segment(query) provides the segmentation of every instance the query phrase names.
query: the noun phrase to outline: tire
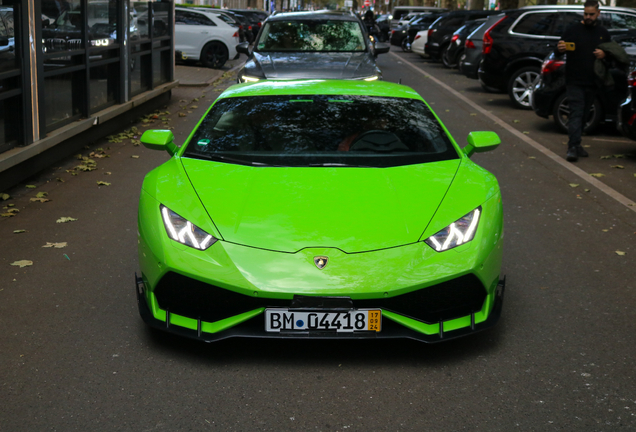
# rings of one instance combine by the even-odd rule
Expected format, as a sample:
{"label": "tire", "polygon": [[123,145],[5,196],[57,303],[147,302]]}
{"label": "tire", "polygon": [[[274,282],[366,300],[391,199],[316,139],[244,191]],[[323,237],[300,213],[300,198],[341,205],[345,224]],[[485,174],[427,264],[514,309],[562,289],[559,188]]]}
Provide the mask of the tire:
{"label": "tire", "polygon": [[203,48],[201,56],[201,62],[205,67],[217,69],[221,69],[228,59],[229,55],[228,50],[224,44],[220,42],[210,42]]}
{"label": "tire", "polygon": [[516,108],[529,110],[532,109],[530,102],[530,97],[535,85],[538,84],[540,77],[540,68],[537,66],[527,66],[519,69],[513,73],[508,83],[508,93],[511,100]]}
{"label": "tire", "polygon": [[401,46],[403,51],[406,52],[411,52],[411,47],[409,42],[409,38],[407,35],[402,41]]}
{"label": "tire", "polygon": [[[556,99],[553,108],[553,115],[554,121],[558,128],[564,133],[568,133],[568,120],[569,108],[566,94],[564,92]],[[597,97],[595,98],[588,116],[584,130],[585,134],[594,132],[600,123],[603,114],[600,102]]]}
{"label": "tire", "polygon": [[458,51],[451,59],[450,51],[449,49],[450,45],[447,45],[446,48],[442,54],[442,62],[445,67],[451,69],[457,68],[459,64],[459,59],[463,53],[463,50]]}

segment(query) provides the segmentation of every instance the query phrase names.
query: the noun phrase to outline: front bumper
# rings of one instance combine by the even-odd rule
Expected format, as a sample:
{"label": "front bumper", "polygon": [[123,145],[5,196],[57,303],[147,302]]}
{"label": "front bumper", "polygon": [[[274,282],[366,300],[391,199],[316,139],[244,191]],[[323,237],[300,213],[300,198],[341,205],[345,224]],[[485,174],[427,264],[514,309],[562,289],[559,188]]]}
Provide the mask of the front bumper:
{"label": "front bumper", "polygon": [[[384,339],[407,338],[429,343],[441,342],[475,333],[493,327],[498,321],[501,315],[505,286],[505,278],[499,281],[493,294],[487,297],[483,309],[490,309],[485,320],[478,322],[479,317],[484,311],[474,311],[464,317],[429,325],[430,331],[425,333],[414,327],[418,324],[412,319],[383,309],[382,332],[338,333],[334,331],[290,332],[265,332],[264,307],[259,308],[225,320],[235,321],[239,323],[229,322],[229,327],[220,331],[209,332],[208,329],[215,329],[214,323],[205,322],[200,319],[190,319],[165,311],[163,320],[156,318],[146,300],[147,295],[143,279],[135,275],[138,306],[140,315],[146,324],[153,328],[208,343],[234,337],[272,338],[283,339]],[[296,297],[288,302],[288,307],[293,310]],[[328,297],[315,297],[318,303],[329,299]],[[466,321],[465,325],[458,328],[458,320]],[[307,310],[309,305],[305,304],[297,310]],[[343,298],[338,296],[339,302]]]}

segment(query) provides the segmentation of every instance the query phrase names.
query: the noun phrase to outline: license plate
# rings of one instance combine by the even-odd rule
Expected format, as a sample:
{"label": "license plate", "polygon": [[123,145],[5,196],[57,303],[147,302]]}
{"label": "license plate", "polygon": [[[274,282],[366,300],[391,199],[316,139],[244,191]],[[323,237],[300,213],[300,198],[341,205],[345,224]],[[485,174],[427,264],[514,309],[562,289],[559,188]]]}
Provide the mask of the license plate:
{"label": "license plate", "polygon": [[294,331],[325,331],[348,332],[361,332],[366,331],[377,332],[381,332],[381,310],[370,310],[362,309],[338,312],[331,311],[300,311],[285,309],[266,309],[265,314],[265,326],[267,332]]}

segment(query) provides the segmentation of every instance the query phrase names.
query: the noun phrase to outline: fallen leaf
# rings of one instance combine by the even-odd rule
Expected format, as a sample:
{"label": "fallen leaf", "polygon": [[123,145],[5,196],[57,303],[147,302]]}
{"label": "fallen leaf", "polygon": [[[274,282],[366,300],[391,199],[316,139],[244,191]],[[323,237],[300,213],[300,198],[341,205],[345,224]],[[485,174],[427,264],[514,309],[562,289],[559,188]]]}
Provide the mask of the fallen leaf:
{"label": "fallen leaf", "polygon": [[520,120],[513,120],[513,123],[520,123]]}
{"label": "fallen leaf", "polygon": [[609,159],[613,156],[609,155],[603,155],[605,156],[600,156],[600,159]]}
{"label": "fallen leaf", "polygon": [[622,159],[620,158],[625,158],[625,155],[623,154],[613,154],[615,155],[611,155],[615,158]]}
{"label": "fallen leaf", "polygon": [[592,190],[588,189],[584,189],[585,192],[589,192]]}
{"label": "fallen leaf", "polygon": [[27,185],[24,187],[32,189],[36,188],[36,186],[34,185]]}
{"label": "fallen leaf", "polygon": [[180,112],[179,115],[179,117],[184,117],[187,115],[184,113]]}
{"label": "fallen leaf", "polygon": [[21,261],[16,261],[10,264],[13,266],[18,266],[21,268],[33,265],[33,262],[29,260],[19,260]]}
{"label": "fallen leaf", "polygon": [[109,186],[112,184],[110,183],[103,181],[97,181],[97,185]]}
{"label": "fallen leaf", "polygon": [[20,210],[16,208],[11,208],[6,211],[9,213],[18,213]]}
{"label": "fallen leaf", "polygon": [[47,196],[49,194],[46,192],[40,192],[36,194],[36,197],[39,198],[43,198]]}
{"label": "fallen leaf", "polygon": [[622,256],[626,255],[626,252],[617,250],[618,251],[615,251],[616,254],[620,256]]}
{"label": "fallen leaf", "polygon": [[27,231],[23,229],[17,229],[19,230],[14,230],[13,233],[15,234],[24,233]]}
{"label": "fallen leaf", "polygon": [[569,185],[570,187],[575,188],[579,186],[579,184],[571,183]]}
{"label": "fallen leaf", "polygon": [[591,173],[590,175],[594,177],[601,178],[599,177],[604,177],[605,175],[601,173]]}
{"label": "fallen leaf", "polygon": [[624,169],[624,166],[620,165],[612,165],[611,168],[622,169]]}
{"label": "fallen leaf", "polygon": [[138,158],[140,157],[137,155],[132,155],[131,158],[139,159]]}
{"label": "fallen leaf", "polygon": [[30,198],[30,201],[33,202],[40,202],[42,203],[51,201],[50,199],[44,198]]}
{"label": "fallen leaf", "polygon": [[535,159],[537,158],[533,156],[529,156],[528,159]]}
{"label": "fallen leaf", "polygon": [[1,198],[4,202],[4,200],[8,200],[10,197],[10,195],[5,193],[1,193],[3,194],[0,194],[0,200]]}
{"label": "fallen leaf", "polygon": [[531,132],[527,131],[524,131],[521,133],[525,134],[529,134]]}
{"label": "fallen leaf", "polygon": [[55,179],[59,182],[66,182],[61,178],[57,178]]}
{"label": "fallen leaf", "polygon": [[448,109],[446,109],[445,112],[450,112],[450,110]]}
{"label": "fallen leaf", "polygon": [[57,243],[47,242],[46,245],[41,246],[44,248],[63,248],[67,246],[67,242],[59,242]]}
{"label": "fallen leaf", "polygon": [[61,217],[55,222],[58,223],[63,223],[75,221],[77,220],[76,218],[68,217]]}
{"label": "fallen leaf", "polygon": [[590,145],[583,145],[582,147],[586,148],[590,148],[592,146]]}
{"label": "fallen leaf", "polygon": [[113,173],[109,172],[105,172],[105,175],[110,175]]}
{"label": "fallen leaf", "polygon": [[470,113],[470,116],[477,116],[477,114],[475,113]]}
{"label": "fallen leaf", "polygon": [[607,229],[602,229],[603,232],[609,232],[609,230]]}
{"label": "fallen leaf", "polygon": [[199,107],[197,105],[193,105],[189,107],[191,108],[189,109],[195,109]]}
{"label": "fallen leaf", "polygon": [[0,213],[0,216],[3,217],[12,217],[16,215],[13,213]]}

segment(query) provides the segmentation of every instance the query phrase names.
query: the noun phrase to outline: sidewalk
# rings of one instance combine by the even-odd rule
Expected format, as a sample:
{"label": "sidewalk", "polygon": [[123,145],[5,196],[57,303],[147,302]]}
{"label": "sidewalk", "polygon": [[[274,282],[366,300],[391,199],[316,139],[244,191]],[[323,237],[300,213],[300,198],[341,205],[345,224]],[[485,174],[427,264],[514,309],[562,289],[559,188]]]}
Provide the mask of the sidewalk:
{"label": "sidewalk", "polygon": [[246,58],[243,54],[238,60],[228,60],[222,69],[216,69],[206,68],[200,65],[185,65],[177,64],[175,67],[175,80],[179,81],[179,86],[208,86],[218,79],[224,74],[241,68],[245,62]]}

